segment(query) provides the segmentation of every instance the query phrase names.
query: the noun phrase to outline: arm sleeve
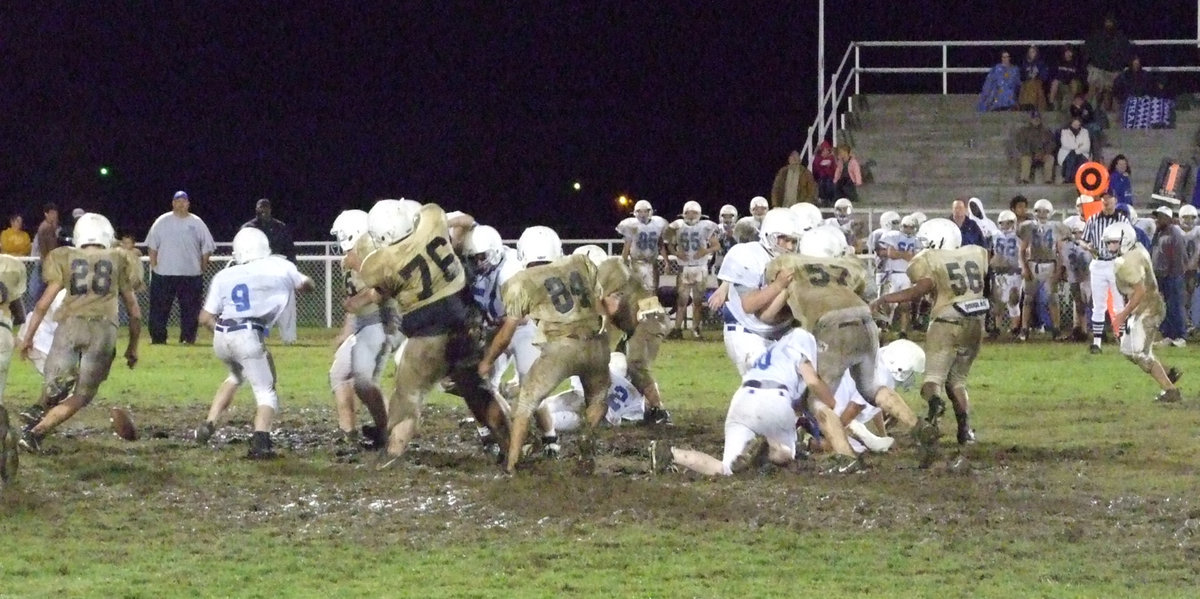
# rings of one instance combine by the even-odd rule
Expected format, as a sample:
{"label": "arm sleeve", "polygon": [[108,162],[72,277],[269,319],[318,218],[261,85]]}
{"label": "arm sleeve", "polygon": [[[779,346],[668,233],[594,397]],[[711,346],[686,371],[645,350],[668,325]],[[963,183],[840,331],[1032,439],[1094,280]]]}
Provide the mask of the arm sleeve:
{"label": "arm sleeve", "polygon": [[221,278],[220,273],[211,281],[203,306],[203,310],[215,316],[219,316],[222,310]]}
{"label": "arm sleeve", "polygon": [[202,234],[202,245],[201,254],[212,254],[215,250],[215,243],[210,231],[206,224],[198,216],[197,218],[200,222]]}

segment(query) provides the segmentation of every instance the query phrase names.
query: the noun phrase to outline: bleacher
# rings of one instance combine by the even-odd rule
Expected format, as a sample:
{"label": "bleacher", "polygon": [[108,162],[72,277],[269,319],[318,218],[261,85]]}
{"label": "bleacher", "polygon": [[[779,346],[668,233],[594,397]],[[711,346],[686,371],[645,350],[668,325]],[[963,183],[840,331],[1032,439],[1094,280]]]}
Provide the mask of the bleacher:
{"label": "bleacher", "polygon": [[[859,191],[864,206],[946,206],[957,196],[978,196],[993,215],[1018,193],[1031,199],[1048,198],[1060,209],[1071,209],[1078,194],[1073,185],[1017,184],[1018,164],[1012,159],[1010,147],[1014,131],[1028,123],[1028,112],[975,112],[976,95],[875,95],[854,98],[852,117],[840,132],[841,139],[851,144],[871,179]],[[1148,204],[1160,162],[1164,157],[1192,165],[1197,149],[1193,143],[1200,128],[1200,110],[1179,110],[1175,129],[1133,130],[1110,128],[1103,133],[1108,145],[1099,149],[1093,142],[1093,152],[1105,165],[1119,153],[1128,156],[1134,188],[1140,207]],[[1063,112],[1045,112],[1042,121],[1052,132],[1065,127],[1069,119]],[[1183,198],[1190,198],[1193,181],[1188,181]]]}

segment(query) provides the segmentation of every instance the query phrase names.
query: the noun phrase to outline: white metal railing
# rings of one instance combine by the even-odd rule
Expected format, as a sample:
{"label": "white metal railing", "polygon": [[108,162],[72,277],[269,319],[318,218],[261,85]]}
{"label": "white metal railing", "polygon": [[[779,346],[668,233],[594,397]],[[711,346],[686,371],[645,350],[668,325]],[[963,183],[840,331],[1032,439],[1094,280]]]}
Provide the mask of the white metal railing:
{"label": "white metal railing", "polygon": [[[988,73],[993,66],[952,66],[948,49],[956,47],[1012,47],[1033,45],[1059,47],[1066,44],[1082,44],[1084,40],[1000,40],[968,41],[941,40],[937,41],[862,41],[849,43],[836,71],[831,75],[828,85],[820,84],[826,90],[820,98],[814,123],[808,127],[806,140],[801,152],[802,164],[810,164],[820,142],[829,139],[836,146],[838,142],[840,118],[845,112],[853,112],[853,106],[847,93],[849,85],[853,81],[853,95],[861,94],[861,74],[896,74],[941,75],[943,96],[949,93],[949,75]],[[863,66],[863,48],[936,48],[940,50],[941,66],[920,67],[900,66]],[[1198,39],[1150,39],[1133,41],[1134,46],[1197,46]],[[1200,73],[1200,65],[1146,66],[1147,71]],[[847,61],[853,55],[853,65],[847,68]]]}

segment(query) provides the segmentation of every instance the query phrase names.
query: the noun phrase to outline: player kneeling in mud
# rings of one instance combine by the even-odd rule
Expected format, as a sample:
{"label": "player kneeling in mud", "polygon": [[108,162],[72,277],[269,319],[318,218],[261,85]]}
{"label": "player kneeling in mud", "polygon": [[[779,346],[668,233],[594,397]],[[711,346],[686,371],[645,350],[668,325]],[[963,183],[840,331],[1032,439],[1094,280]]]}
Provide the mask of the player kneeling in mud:
{"label": "player kneeling in mud", "polygon": [[[743,376],[741,385],[732,398],[726,417],[724,433],[725,442],[723,456],[719,459],[699,451],[671,447],[659,441],[652,441],[650,445],[651,468],[655,473],[682,467],[706,475],[732,475],[741,455],[757,436],[765,437],[767,443],[753,459],[761,461],[763,449],[767,461],[782,467],[795,461],[797,437],[796,420],[802,412],[803,399],[807,393],[815,396],[814,405],[830,411],[835,402],[834,394],[817,374],[817,344],[813,335],[801,328],[795,328],[768,348]],[[830,439],[844,453],[849,453],[848,444],[841,427],[834,427],[832,437],[842,431],[843,437]],[[834,471],[849,472],[858,467],[858,461],[839,462],[835,466]]]}

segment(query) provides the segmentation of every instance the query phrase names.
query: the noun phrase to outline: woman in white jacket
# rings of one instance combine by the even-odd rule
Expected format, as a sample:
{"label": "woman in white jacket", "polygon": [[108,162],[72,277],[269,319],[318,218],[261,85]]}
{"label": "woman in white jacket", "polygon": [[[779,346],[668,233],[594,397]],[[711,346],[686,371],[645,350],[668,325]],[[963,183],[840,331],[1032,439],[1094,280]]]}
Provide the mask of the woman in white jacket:
{"label": "woman in white jacket", "polygon": [[1062,130],[1059,136],[1060,148],[1057,154],[1058,163],[1062,166],[1062,173],[1064,182],[1072,182],[1079,167],[1086,162],[1091,159],[1091,145],[1089,132],[1083,128],[1080,118],[1073,118],[1069,127]]}

